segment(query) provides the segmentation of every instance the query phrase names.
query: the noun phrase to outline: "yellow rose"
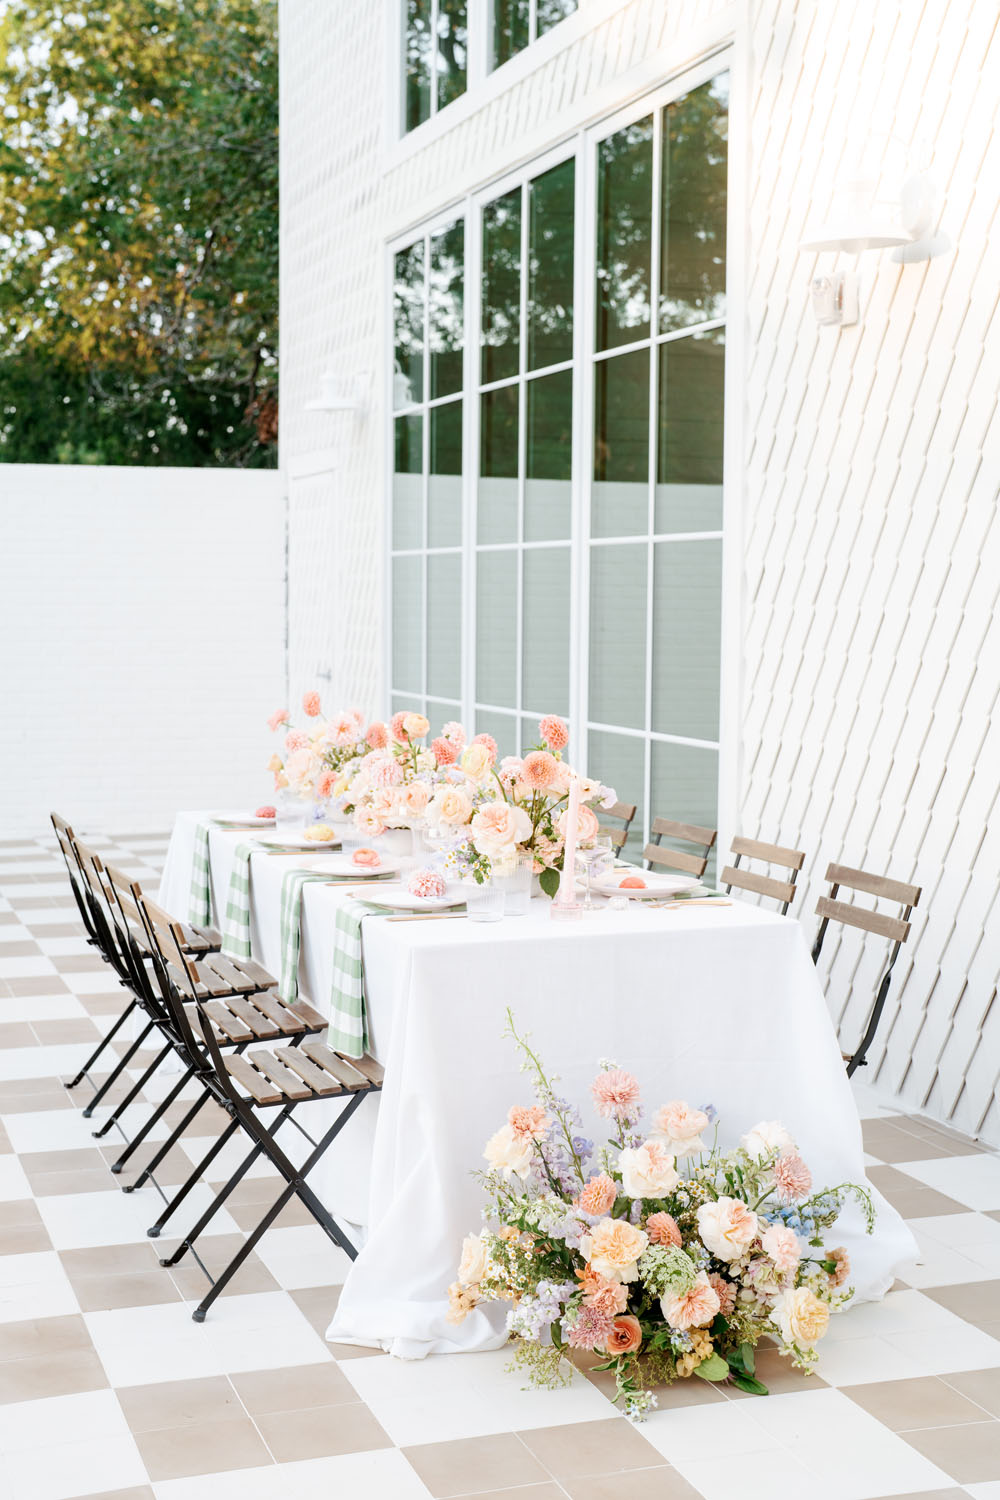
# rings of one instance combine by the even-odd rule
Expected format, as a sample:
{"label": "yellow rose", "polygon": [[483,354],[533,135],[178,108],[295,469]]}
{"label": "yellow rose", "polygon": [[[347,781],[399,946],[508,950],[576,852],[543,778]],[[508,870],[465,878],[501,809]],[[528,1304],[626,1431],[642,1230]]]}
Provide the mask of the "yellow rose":
{"label": "yellow rose", "polygon": [[464,1238],[461,1258],[458,1270],[458,1280],[464,1286],[477,1285],[482,1279],[486,1269],[487,1257],[485,1243],[481,1235],[469,1235]]}
{"label": "yellow rose", "polygon": [[793,1344],[803,1348],[810,1348],[820,1340],[827,1330],[830,1317],[830,1306],[820,1299],[807,1287],[797,1287],[783,1293],[772,1310],[772,1319],[777,1325],[786,1344]]}
{"label": "yellow rose", "polygon": [[598,1222],[589,1236],[582,1237],[580,1248],[594,1270],[608,1279],[621,1282],[635,1280],[638,1274],[637,1261],[648,1246],[648,1235],[625,1220],[618,1220],[607,1217]]}
{"label": "yellow rose", "polygon": [[478,782],[484,780],[490,773],[492,765],[492,758],[489,748],[481,743],[473,743],[465,748],[460,758],[461,769],[473,780]]}

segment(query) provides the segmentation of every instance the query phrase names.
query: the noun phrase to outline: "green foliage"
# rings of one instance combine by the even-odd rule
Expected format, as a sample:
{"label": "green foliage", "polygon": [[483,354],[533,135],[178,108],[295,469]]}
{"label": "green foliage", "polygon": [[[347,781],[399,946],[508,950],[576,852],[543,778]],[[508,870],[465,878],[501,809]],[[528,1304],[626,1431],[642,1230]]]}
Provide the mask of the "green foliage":
{"label": "green foliage", "polygon": [[540,873],[539,878],[540,887],[544,894],[553,899],[558,892],[560,883],[560,871],[551,867],[544,867]]}
{"label": "green foliage", "polygon": [[276,462],[278,196],[277,0],[10,0],[0,15],[0,95],[4,100],[0,150],[0,457],[1,461],[266,466]]}

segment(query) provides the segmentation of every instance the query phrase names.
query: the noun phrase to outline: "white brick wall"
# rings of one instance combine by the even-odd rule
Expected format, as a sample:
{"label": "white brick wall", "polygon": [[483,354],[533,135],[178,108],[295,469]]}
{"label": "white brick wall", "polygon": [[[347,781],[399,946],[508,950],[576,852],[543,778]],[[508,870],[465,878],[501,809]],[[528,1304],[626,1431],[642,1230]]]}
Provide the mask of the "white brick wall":
{"label": "white brick wall", "polygon": [[272,747],[262,719],[285,699],[285,510],[278,472],[0,465],[0,639],[3,643],[0,730],[0,839],[44,831],[53,806],[80,828],[118,830],[168,828],[178,806],[257,804],[268,796],[270,779],[263,767]]}
{"label": "white brick wall", "polygon": [[[382,31],[369,10],[314,0],[283,0],[283,456],[291,474],[291,672],[296,689],[326,670],[341,695],[371,702],[380,677],[383,497],[384,241],[671,74],[742,16],[748,37],[747,294],[741,316],[746,337],[743,643],[737,818],[742,831],[808,850],[801,911],[808,930],[827,861],[838,858],[921,883],[925,892],[870,1074],[905,1101],[1000,1144],[1000,1111],[993,1101],[1000,1067],[1000,945],[993,911],[1000,897],[1000,835],[996,827],[1000,668],[997,390],[1000,364],[996,277],[987,256],[1000,179],[997,5],[979,0],[757,0],[731,9],[713,0],[582,0],[591,27],[528,75],[401,162],[380,138],[385,72]],[[804,223],[828,209],[830,189],[856,144],[867,140],[883,158],[885,192],[897,189],[905,153],[889,136],[932,144],[934,177],[948,190],[943,223],[958,248],[935,262],[899,268],[883,253],[861,257],[863,321],[842,333],[813,325],[806,289],[813,262],[797,251]],[[325,365],[375,372],[373,409],[364,421],[305,412]],[[827,954],[831,1008],[841,1016],[859,950],[848,940]],[[337,448],[324,475],[295,479],[310,454]],[[843,1015],[845,1042],[857,1037],[857,1005]],[[871,950],[856,974],[860,993],[871,980]]]}

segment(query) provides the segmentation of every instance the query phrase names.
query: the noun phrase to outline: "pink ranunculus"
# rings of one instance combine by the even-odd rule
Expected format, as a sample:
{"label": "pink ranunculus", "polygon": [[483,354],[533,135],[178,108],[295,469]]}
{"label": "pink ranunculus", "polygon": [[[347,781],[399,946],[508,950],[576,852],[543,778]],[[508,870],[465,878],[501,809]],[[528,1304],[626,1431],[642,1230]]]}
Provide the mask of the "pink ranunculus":
{"label": "pink ranunculus", "polygon": [[519,777],[531,790],[545,791],[555,786],[558,778],[559,764],[553,755],[546,751],[535,751],[528,754],[523,761]]}
{"label": "pink ranunculus", "polygon": [[567,1343],[572,1347],[587,1350],[603,1349],[606,1341],[611,1334],[613,1326],[613,1319],[609,1314],[590,1305],[584,1303],[580,1308],[574,1323],[566,1332]]}
{"label": "pink ranunculus", "polygon": [[556,715],[544,715],[539,723],[539,730],[541,738],[551,751],[556,752],[563,750],[568,745],[569,739],[568,729],[563,719]]}
{"label": "pink ranunculus", "polygon": [[812,1186],[812,1176],[809,1167],[797,1152],[786,1152],[776,1159],[773,1170],[777,1196],[780,1202],[787,1205],[804,1200],[808,1196]]}
{"label": "pink ranunculus", "polygon": [[459,752],[454,743],[442,735],[435,738],[432,742],[430,747],[439,767],[453,764],[457,761]]}
{"label": "pink ranunculus", "polygon": [[288,721],[288,710],[284,708],[274,712],[267,720],[268,727],[273,733],[281,725]]}
{"label": "pink ranunculus", "polygon": [[590,1088],[599,1113],[606,1118],[630,1115],[639,1105],[640,1089],[637,1079],[631,1074],[618,1068],[601,1071]]}
{"label": "pink ranunculus", "polygon": [[331,742],[338,747],[343,748],[355,743],[358,735],[358,726],[352,714],[343,714],[330,721],[327,727],[327,735]]}
{"label": "pink ranunculus", "polygon": [[404,723],[408,715],[405,711],[400,711],[392,716],[389,727],[391,735],[394,741],[399,744],[408,744],[408,737],[404,729]]}
{"label": "pink ranunculus", "polygon": [[309,743],[308,737],[304,731],[298,730],[291,730],[285,735],[284,746],[287,753],[292,754],[307,747]]}
{"label": "pink ranunculus", "polygon": [[508,1122],[516,1134],[529,1136],[535,1139],[543,1139],[551,1123],[542,1105],[533,1106],[512,1106],[508,1113]]}
{"label": "pink ranunculus", "polygon": [[720,1310],[720,1298],[705,1272],[699,1272],[691,1286],[679,1296],[661,1299],[661,1310],[666,1321],[673,1329],[684,1330],[709,1325]]}
{"label": "pink ranunculus", "polygon": [[783,1274],[793,1270],[797,1267],[801,1258],[801,1253],[797,1237],[791,1229],[779,1223],[772,1223],[761,1237],[761,1245],[764,1252],[772,1261],[777,1271]]}
{"label": "pink ranunculus", "polygon": [[257,818],[272,820],[276,817],[276,808],[271,805],[262,805],[256,809],[254,816]]}
{"label": "pink ranunculus", "polygon": [[494,737],[487,733],[479,733],[473,739],[471,744],[476,744],[483,745],[489,753],[490,759],[490,765],[495,764],[498,754],[498,748],[497,743]]}
{"label": "pink ranunculus", "polygon": [[624,1314],[615,1318],[610,1332],[607,1337],[605,1346],[609,1355],[622,1355],[631,1353],[640,1348],[643,1336],[641,1326],[637,1318],[631,1315]]}
{"label": "pink ranunculus", "polygon": [[678,1247],[682,1245],[682,1236],[675,1219],[669,1214],[665,1212],[657,1212],[650,1216],[645,1225],[646,1231],[652,1243],[665,1247],[673,1246]]}
{"label": "pink ranunculus", "polygon": [[316,690],[305,692],[302,700],[304,713],[310,717],[318,717],[321,711],[320,695]]}
{"label": "pink ranunculus", "polygon": [[450,721],[444,724],[441,732],[443,737],[449,740],[459,753],[464,749],[467,742],[466,730],[458,721]]}
{"label": "pink ranunculus", "polygon": [[597,1217],[601,1217],[610,1214],[618,1194],[617,1184],[606,1173],[602,1173],[590,1179],[582,1190],[577,1200],[577,1206],[584,1212]]}
{"label": "pink ranunculus", "polygon": [[316,793],[319,800],[326,800],[332,795],[333,787],[337,780],[337,772],[327,768],[320,775],[316,784]]}
{"label": "pink ranunculus", "polygon": [[355,825],[361,833],[370,838],[377,838],[384,834],[387,830],[386,824],[374,809],[360,806],[355,810],[354,821]]}
{"label": "pink ranunculus", "polygon": [[384,722],[375,721],[367,727],[364,738],[372,749],[384,749],[388,743],[388,729]]}
{"label": "pink ranunculus", "polygon": [[[577,838],[581,842],[589,842],[596,838],[600,830],[598,818],[591,808],[581,803],[578,809]],[[568,814],[568,810],[564,810],[557,820],[557,829],[560,835],[565,839]]]}
{"label": "pink ranunculus", "polygon": [[408,740],[420,740],[428,733],[430,727],[428,719],[423,714],[412,712],[406,714],[403,723],[403,730]]}

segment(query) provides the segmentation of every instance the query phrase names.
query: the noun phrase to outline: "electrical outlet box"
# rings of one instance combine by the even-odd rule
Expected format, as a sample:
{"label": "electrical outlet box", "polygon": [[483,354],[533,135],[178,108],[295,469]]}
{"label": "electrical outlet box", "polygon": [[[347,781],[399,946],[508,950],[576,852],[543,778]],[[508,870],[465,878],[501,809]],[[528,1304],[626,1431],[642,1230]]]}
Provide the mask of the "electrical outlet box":
{"label": "electrical outlet box", "polygon": [[858,287],[857,276],[851,272],[839,272],[813,278],[810,289],[813,308],[817,323],[822,326],[845,326],[858,323]]}

